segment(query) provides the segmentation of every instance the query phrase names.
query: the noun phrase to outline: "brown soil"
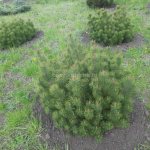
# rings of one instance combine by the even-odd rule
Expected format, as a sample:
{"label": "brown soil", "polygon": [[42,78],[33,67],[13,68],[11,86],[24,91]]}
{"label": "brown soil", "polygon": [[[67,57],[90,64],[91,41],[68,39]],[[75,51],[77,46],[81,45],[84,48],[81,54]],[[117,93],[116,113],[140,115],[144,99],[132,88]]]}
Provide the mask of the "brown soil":
{"label": "brown soil", "polygon": [[134,107],[134,111],[131,116],[131,123],[129,128],[125,129],[114,129],[109,132],[107,132],[101,142],[97,142],[94,138],[86,137],[71,136],[63,131],[56,128],[55,128],[50,116],[45,114],[43,109],[39,101],[38,99],[33,107],[33,114],[36,118],[42,122],[42,125],[44,129],[41,134],[41,140],[48,143],[49,149],[51,149],[57,146],[61,150],[65,150],[67,144],[69,148],[69,150],[134,150],[135,146],[143,142],[150,137],[150,132],[149,134],[147,129],[150,125],[149,125],[147,120],[146,113],[143,103],[137,100]]}
{"label": "brown soil", "polygon": [[39,40],[41,40],[44,35],[44,32],[42,31],[38,31],[34,37],[33,36],[32,40],[28,41],[24,44],[22,45],[25,46],[30,47],[36,42]]}
{"label": "brown soil", "polygon": [[[148,41],[145,39],[144,38],[144,37],[138,34],[137,34],[133,40],[133,41],[127,43],[123,43],[116,46],[106,46],[106,47],[99,44],[97,44],[98,47],[103,48],[111,48],[113,50],[120,50],[125,51],[131,48],[141,48],[144,43]],[[81,36],[81,42],[83,42],[85,44],[90,44],[91,40],[88,33],[86,32],[84,32]]]}

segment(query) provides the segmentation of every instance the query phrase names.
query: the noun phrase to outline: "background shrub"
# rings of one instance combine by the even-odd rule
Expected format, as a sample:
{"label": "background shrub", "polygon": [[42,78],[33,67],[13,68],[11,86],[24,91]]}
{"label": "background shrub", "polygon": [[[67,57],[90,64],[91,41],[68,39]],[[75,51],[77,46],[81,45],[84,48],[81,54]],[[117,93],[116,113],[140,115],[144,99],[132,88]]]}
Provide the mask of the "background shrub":
{"label": "background shrub", "polygon": [[114,1],[115,0],[87,0],[87,5],[90,7],[107,7],[112,6],[112,5]]}
{"label": "background shrub", "polygon": [[35,36],[36,32],[36,28],[35,30],[33,23],[30,21],[25,21],[21,19],[17,19],[19,20],[14,20],[10,22],[2,22],[0,25],[0,48],[3,49],[12,47],[16,47],[22,44],[27,41],[32,39]]}
{"label": "background shrub", "polygon": [[19,13],[21,13],[31,10],[31,6],[27,5],[25,1],[26,0],[15,0],[14,4],[5,4],[0,7],[0,15],[11,15]]}
{"label": "background shrub", "polygon": [[39,87],[38,94],[40,93],[41,100],[46,112],[50,114],[53,119],[55,124],[58,128],[62,128],[68,131],[73,134],[84,136],[93,136],[97,138],[100,138],[104,132],[116,127],[125,127],[128,125],[129,115],[132,110],[132,99],[134,91],[133,85],[130,79],[129,74],[123,67],[121,64],[121,58],[116,54],[107,51],[93,50],[88,49],[87,52],[82,46],[76,46],[76,43],[71,45],[71,47],[55,60],[51,59],[51,60],[44,61],[41,64],[41,75],[39,79]]}
{"label": "background shrub", "polygon": [[15,4],[20,6],[21,5],[25,5],[26,4],[26,0],[14,0],[14,2]]}
{"label": "background shrub", "polygon": [[89,30],[91,38],[97,42],[107,46],[108,45],[114,45],[130,41],[133,39],[134,34],[133,29],[133,25],[131,25],[131,22],[127,15],[125,10],[123,8],[119,8],[119,6],[116,11],[112,13],[110,13],[103,9],[98,11],[96,14],[97,15],[90,15],[89,17],[89,21],[88,26],[89,24]]}

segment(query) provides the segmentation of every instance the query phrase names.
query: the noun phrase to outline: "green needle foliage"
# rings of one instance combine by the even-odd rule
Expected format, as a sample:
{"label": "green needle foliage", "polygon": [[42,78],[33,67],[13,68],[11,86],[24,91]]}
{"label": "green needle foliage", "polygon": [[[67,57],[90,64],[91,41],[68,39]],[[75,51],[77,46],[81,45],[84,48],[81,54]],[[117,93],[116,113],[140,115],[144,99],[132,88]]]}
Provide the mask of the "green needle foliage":
{"label": "green needle foliage", "polygon": [[116,54],[109,51],[102,51],[95,49],[85,48],[75,43],[72,43],[65,52],[56,59],[47,60],[42,57],[41,68],[41,75],[39,79],[39,83],[38,94],[40,94],[41,101],[45,109],[46,113],[50,114],[55,124],[58,128],[62,128],[71,133],[76,135],[87,136],[91,136],[99,138],[107,131],[113,128],[118,127],[127,127],[129,119],[129,115],[132,110],[132,100],[134,93],[134,88],[128,71],[126,71],[122,65],[120,57]]}
{"label": "green needle foliage", "polygon": [[132,40],[134,36],[133,27],[130,20],[127,15],[126,11],[122,8],[120,8],[118,7],[115,12],[111,13],[110,13],[103,9],[97,11],[96,15],[92,16],[91,14],[89,17],[89,23],[88,21],[90,35],[93,40],[106,46],[112,45],[116,45],[121,43],[128,42]]}
{"label": "green needle foliage", "polygon": [[27,41],[31,40],[35,35],[36,33],[36,29],[35,29],[33,24],[32,22],[28,20],[29,21],[25,21],[21,19],[16,19],[18,20],[14,20],[10,22],[2,22],[0,25],[0,48],[3,49],[9,48],[11,47],[15,47],[19,46]]}
{"label": "green needle foliage", "polygon": [[108,7],[112,6],[112,5],[114,1],[115,0],[87,0],[87,5],[90,7]]}

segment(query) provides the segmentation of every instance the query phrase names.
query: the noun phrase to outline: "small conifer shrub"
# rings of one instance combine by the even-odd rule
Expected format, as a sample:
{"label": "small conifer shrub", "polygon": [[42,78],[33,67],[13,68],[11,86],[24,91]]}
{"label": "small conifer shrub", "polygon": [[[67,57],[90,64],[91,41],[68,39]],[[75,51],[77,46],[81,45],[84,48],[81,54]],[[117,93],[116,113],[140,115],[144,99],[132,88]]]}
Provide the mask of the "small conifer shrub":
{"label": "small conifer shrub", "polygon": [[90,7],[109,7],[113,5],[114,0],[87,0],[87,5]]}
{"label": "small conifer shrub", "polygon": [[97,42],[102,44],[103,45],[107,46],[112,45],[116,45],[122,43],[128,42],[132,40],[134,36],[133,25],[132,25],[130,20],[127,15],[126,11],[122,8],[120,8],[118,7],[115,12],[111,13],[110,13],[103,9],[99,10],[96,14],[97,15],[90,15],[89,18],[88,26],[89,26],[90,37]]}
{"label": "small conifer shrub", "polygon": [[10,22],[2,22],[0,25],[0,49],[4,49],[12,47],[16,47],[19,46],[27,41],[31,40],[35,35],[36,33],[36,29],[34,27],[33,23],[30,21],[25,21],[21,19],[17,19],[19,20],[14,20]]}
{"label": "small conifer shrub", "polygon": [[15,4],[5,4],[0,7],[0,15],[12,15],[20,13],[26,12],[30,10],[31,10],[31,6],[27,4],[26,4],[25,0],[17,0],[13,3]]}
{"label": "small conifer shrub", "polygon": [[128,71],[126,71],[121,62],[121,58],[116,54],[109,51],[104,51],[89,49],[85,50],[85,48],[75,43],[70,46],[67,50],[56,59],[44,59],[42,56],[41,69],[41,74],[39,80],[38,87],[38,94],[40,94],[41,102],[47,114],[50,114],[56,126],[56,127],[64,129],[75,135],[87,136],[91,136],[99,138],[107,131],[117,127],[127,127],[129,119],[129,115],[132,110],[132,100],[134,93],[134,87],[130,78],[130,75]]}

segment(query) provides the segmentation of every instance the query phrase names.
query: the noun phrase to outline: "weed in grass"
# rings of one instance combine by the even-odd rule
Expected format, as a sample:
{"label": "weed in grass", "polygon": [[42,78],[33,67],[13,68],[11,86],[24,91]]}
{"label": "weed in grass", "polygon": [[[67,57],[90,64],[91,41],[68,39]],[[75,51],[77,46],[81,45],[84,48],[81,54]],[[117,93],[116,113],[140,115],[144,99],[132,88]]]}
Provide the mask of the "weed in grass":
{"label": "weed in grass", "polygon": [[5,110],[6,109],[6,105],[5,104],[0,102],[0,112]]}
{"label": "weed in grass", "polygon": [[35,62],[29,61],[25,64],[25,65],[23,69],[23,75],[30,77],[33,77],[37,75],[38,71],[38,66]]}
{"label": "weed in grass", "polygon": [[7,127],[9,128],[13,128],[17,127],[26,122],[29,118],[30,110],[29,112],[28,108],[23,108],[20,110],[16,110],[12,112],[7,113],[6,119],[7,121]]}
{"label": "weed in grass", "polygon": [[13,92],[11,96],[12,96],[14,101],[16,101],[16,102],[21,104],[26,105],[31,103],[31,101],[28,97],[28,92],[24,90],[26,89],[21,89],[19,90],[18,88],[17,90]]}
{"label": "weed in grass", "polygon": [[11,50],[13,51],[8,52],[10,53],[6,52],[1,52],[0,55],[0,65],[1,63],[0,68],[0,74],[3,74],[7,71],[13,66],[14,66],[14,64],[18,62],[21,58],[21,51],[17,51]]}

